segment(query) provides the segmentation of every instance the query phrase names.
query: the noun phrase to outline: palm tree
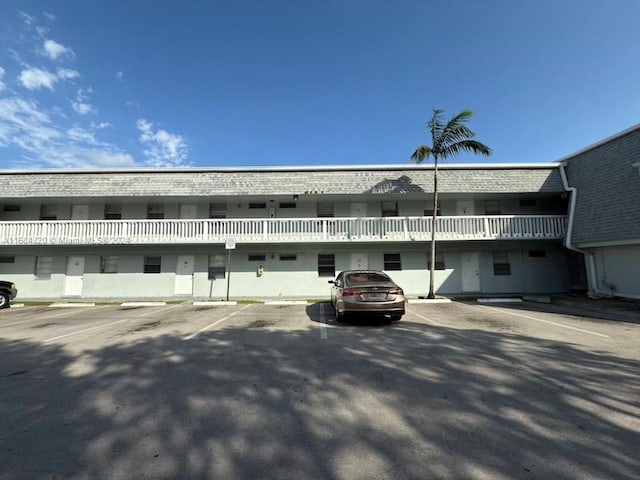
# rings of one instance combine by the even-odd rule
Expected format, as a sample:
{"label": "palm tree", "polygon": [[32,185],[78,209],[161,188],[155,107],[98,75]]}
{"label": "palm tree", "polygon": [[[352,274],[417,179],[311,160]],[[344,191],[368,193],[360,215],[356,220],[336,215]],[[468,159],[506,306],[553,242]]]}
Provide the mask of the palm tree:
{"label": "palm tree", "polygon": [[467,109],[454,116],[445,124],[442,117],[444,111],[439,109],[433,109],[433,115],[427,125],[431,132],[432,140],[431,146],[423,145],[418,147],[410,158],[416,163],[420,163],[432,156],[434,160],[434,194],[431,235],[430,264],[430,277],[429,292],[427,298],[431,299],[435,298],[434,285],[436,244],[435,240],[438,199],[438,186],[437,182],[438,160],[453,156],[463,152],[470,152],[487,156],[491,155],[491,149],[482,143],[473,139],[475,135],[465,124],[473,115],[472,111]]}

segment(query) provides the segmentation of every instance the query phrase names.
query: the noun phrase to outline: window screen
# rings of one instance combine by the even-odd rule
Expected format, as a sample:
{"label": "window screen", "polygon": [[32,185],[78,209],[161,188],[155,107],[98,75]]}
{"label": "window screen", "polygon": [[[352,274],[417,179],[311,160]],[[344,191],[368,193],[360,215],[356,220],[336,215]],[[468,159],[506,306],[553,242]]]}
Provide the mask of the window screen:
{"label": "window screen", "polygon": [[122,217],[122,206],[119,204],[105,204],[104,219],[109,220],[120,220]]}
{"label": "window screen", "polygon": [[161,273],[161,256],[144,256],[144,273]]}
{"label": "window screen", "polygon": [[[443,252],[437,251],[436,250],[436,255],[435,270],[445,270],[445,257]],[[427,269],[430,270],[431,268],[431,264],[430,253],[428,253],[427,265]]]}
{"label": "window screen", "polygon": [[400,253],[385,253],[383,258],[384,262],[384,270],[402,270]]}
{"label": "window screen", "polygon": [[102,273],[117,273],[117,269],[119,257],[117,256],[101,256],[100,271]]}
{"label": "window screen", "polygon": [[208,279],[211,280],[220,279],[224,279],[226,275],[225,258],[224,254],[217,254],[209,256],[209,260]]}
{"label": "window screen", "polygon": [[493,263],[494,275],[500,276],[504,276],[511,275],[510,263],[509,259],[509,255],[507,251],[493,251]]}
{"label": "window screen", "polygon": [[36,258],[35,275],[36,279],[48,279],[51,277],[53,264],[53,257],[49,256],[38,256]]}
{"label": "window screen", "polygon": [[322,276],[335,277],[335,254],[318,254],[318,275]]}

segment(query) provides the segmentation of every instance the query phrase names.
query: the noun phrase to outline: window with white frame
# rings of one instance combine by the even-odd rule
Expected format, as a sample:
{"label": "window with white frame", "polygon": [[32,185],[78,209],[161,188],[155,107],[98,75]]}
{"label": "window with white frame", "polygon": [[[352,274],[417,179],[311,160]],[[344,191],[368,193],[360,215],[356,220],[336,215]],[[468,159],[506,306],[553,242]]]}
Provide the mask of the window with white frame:
{"label": "window with white frame", "polygon": [[7,204],[3,205],[3,211],[6,212],[20,212],[21,210],[21,205],[15,204]]}
{"label": "window with white frame", "polygon": [[40,210],[40,215],[39,219],[44,221],[57,220],[58,210],[57,205],[41,205]]}
{"label": "window with white frame", "polygon": [[50,279],[52,273],[53,265],[53,257],[49,256],[36,256],[35,273],[35,279],[41,280]]}
{"label": "window with white frame", "polygon": [[144,256],[144,266],[143,273],[157,274],[161,273],[161,256]]}
{"label": "window with white frame", "polygon": [[0,255],[0,263],[8,264],[12,264],[15,263],[15,257],[13,256]]}
{"label": "window with white frame", "polygon": [[104,220],[120,220],[122,217],[122,205],[117,203],[113,203],[111,204],[105,204],[104,213]]}
{"label": "window with white frame", "polygon": [[401,257],[400,253],[383,253],[383,269],[391,271],[392,270],[402,270]]}
{"label": "window with white frame", "polygon": [[279,260],[282,261],[296,261],[297,259],[297,254],[279,254]]}
{"label": "window with white frame", "polygon": [[227,203],[223,202],[214,202],[209,204],[209,218],[214,219],[223,219],[227,217]]}
{"label": "window with white frame", "polygon": [[164,219],[164,205],[162,204],[148,204],[147,207],[147,219]]}
{"label": "window with white frame", "polygon": [[118,262],[119,258],[118,256],[101,256],[100,265],[100,273],[117,273]]}
{"label": "window with white frame", "polygon": [[398,205],[396,201],[381,201],[381,212],[383,217],[398,217]]}
{"label": "window with white frame", "polygon": [[[432,217],[433,215],[433,205],[424,208],[424,216],[428,217]],[[441,214],[441,210],[439,206],[438,207],[436,212],[436,216],[440,216]]]}
{"label": "window with white frame", "polygon": [[334,217],[334,202],[317,202],[317,218],[325,218]]}
{"label": "window with white frame", "polygon": [[225,256],[222,254],[215,254],[209,256],[208,280],[224,279],[226,275]]}
{"label": "window with white frame", "polygon": [[509,255],[508,251],[493,251],[493,267],[494,275],[499,276],[507,276],[511,275],[511,269]]}
{"label": "window with white frame", "polygon": [[266,261],[266,254],[248,254],[248,261],[253,262],[262,262]]}
{"label": "window with white frame", "polygon": [[322,277],[335,277],[335,254],[318,254],[318,260],[317,258],[318,266],[318,275]]}

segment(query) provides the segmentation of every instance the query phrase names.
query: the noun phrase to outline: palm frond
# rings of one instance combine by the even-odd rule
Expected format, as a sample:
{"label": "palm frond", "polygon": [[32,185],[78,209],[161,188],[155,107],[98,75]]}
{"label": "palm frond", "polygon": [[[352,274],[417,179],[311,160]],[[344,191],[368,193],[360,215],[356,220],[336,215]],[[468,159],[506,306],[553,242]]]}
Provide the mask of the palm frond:
{"label": "palm frond", "polygon": [[434,140],[434,146],[436,150],[445,149],[447,145],[463,140],[472,139],[475,135],[469,128],[464,125],[473,115],[473,113],[470,109],[466,109],[451,118],[443,128],[437,140]]}
{"label": "palm frond", "polygon": [[450,145],[461,141],[474,139],[475,133],[469,129],[466,125],[458,124],[448,124],[442,134],[439,140],[438,144],[441,149],[446,149],[448,145]]}
{"label": "palm frond", "polygon": [[429,157],[433,153],[431,147],[424,145],[418,147],[411,156],[411,160],[415,163],[421,163]]}
{"label": "palm frond", "polygon": [[435,148],[436,140],[441,137],[446,125],[442,119],[442,115],[445,111],[441,109],[433,109],[433,114],[431,119],[428,123],[428,126],[431,132],[432,136],[432,144]]}
{"label": "palm frond", "polygon": [[474,140],[463,140],[447,146],[439,152],[439,155],[444,158],[457,155],[462,152],[468,152],[485,156],[490,156],[492,152],[490,148],[481,142]]}

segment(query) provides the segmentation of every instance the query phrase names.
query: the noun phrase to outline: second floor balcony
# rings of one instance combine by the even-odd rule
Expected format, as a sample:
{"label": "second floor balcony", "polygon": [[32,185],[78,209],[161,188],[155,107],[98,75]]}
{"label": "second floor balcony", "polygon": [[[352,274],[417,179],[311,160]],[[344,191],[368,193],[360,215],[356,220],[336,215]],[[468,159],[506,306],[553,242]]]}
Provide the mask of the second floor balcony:
{"label": "second floor balcony", "polygon": [[[68,220],[0,222],[0,245],[18,246],[41,245],[126,245],[198,244],[222,244],[231,237],[239,244],[278,243],[313,243],[398,242],[427,241],[431,239],[432,217],[344,217],[339,218],[211,219],[113,220]],[[436,238],[442,241],[489,240],[563,239],[565,234],[566,224],[566,215],[493,215],[489,216],[441,216],[436,219]]]}

